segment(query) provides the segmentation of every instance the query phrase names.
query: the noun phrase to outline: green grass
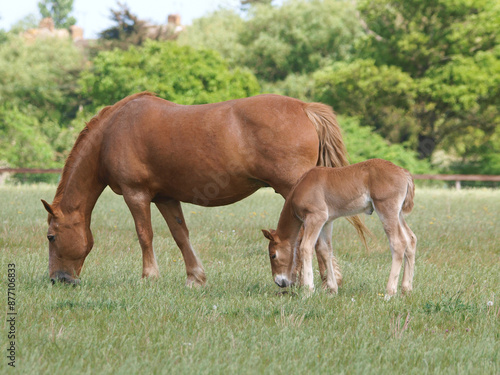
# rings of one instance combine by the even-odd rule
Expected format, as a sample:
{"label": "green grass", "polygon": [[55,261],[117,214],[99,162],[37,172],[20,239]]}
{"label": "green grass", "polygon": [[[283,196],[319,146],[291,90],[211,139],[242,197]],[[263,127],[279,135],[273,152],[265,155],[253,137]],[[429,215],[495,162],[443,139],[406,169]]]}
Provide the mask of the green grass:
{"label": "green grass", "polygon": [[[334,249],[344,273],[344,285],[335,297],[321,290],[316,266],[315,284],[319,289],[308,299],[300,288],[283,295],[272,281],[265,239],[261,235],[260,228],[275,228],[283,200],[267,188],[234,205],[209,209],[188,205],[183,207],[193,244],[205,266],[208,282],[204,288],[189,289],[184,286],[186,277],[182,257],[158,212],[154,209],[155,248],[162,276],[158,281],[140,280],[142,258],[132,219],[122,199],[107,190],[98,202],[93,215],[94,248],[86,260],[81,286],[50,285],[48,278],[48,255],[46,214],[39,199],[52,200],[56,186],[0,187],[1,224],[0,257],[3,303],[7,311],[7,264],[15,262],[17,274],[16,287],[17,326],[16,349],[16,371],[25,374],[47,373],[130,374],[286,374],[293,373],[380,374],[500,374],[500,266],[500,190],[455,190],[417,189],[415,208],[407,221],[418,237],[414,292],[405,298],[400,295],[386,302],[383,297],[391,263],[387,242],[377,216],[366,217],[366,222],[377,238],[369,241],[371,249],[367,254],[351,226],[343,219],[334,224]],[[7,373],[7,323],[2,324],[0,373]]]}

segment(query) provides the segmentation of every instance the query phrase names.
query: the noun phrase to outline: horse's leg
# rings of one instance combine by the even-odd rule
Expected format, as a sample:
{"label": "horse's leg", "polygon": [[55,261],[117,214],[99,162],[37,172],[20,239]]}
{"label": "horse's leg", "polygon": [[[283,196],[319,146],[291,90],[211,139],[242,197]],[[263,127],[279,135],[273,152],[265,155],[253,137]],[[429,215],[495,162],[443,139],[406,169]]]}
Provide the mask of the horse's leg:
{"label": "horse's leg", "polygon": [[404,229],[399,220],[399,208],[402,206],[395,200],[382,201],[374,202],[374,206],[377,213],[382,222],[386,234],[388,238],[392,255],[392,264],[389,279],[387,285],[387,295],[396,295],[399,276],[407,244],[406,234]]}
{"label": "horse's leg", "polygon": [[151,214],[150,207],[151,201],[150,197],[146,194],[135,192],[124,192],[123,196],[128,207],[134,219],[136,229],[143,255],[143,270],[142,277],[159,277],[159,271],[153,248],[153,234],[151,222]]}
{"label": "horse's leg", "polygon": [[304,234],[299,249],[302,259],[302,285],[309,287],[309,290],[314,291],[313,272],[312,261],[314,249],[319,237],[321,231],[327,219],[327,214],[325,213],[309,214],[304,221]]}
{"label": "horse's leg", "polygon": [[405,293],[412,291],[412,285],[414,273],[415,258],[416,250],[417,238],[416,236],[409,227],[404,218],[402,214],[400,214],[400,221],[402,225],[405,230],[407,237],[408,245],[405,252],[405,264],[402,283],[402,292]]}
{"label": "horse's leg", "polygon": [[[316,247],[316,251],[323,288],[328,289],[334,293],[338,293],[338,287],[342,281],[342,277],[339,270],[339,267],[333,254],[333,251],[331,243],[331,238],[333,226],[333,221],[326,223],[320,233]],[[323,266],[323,271],[321,267],[321,266]]]}
{"label": "horse's leg", "polygon": [[316,251],[320,273],[324,288],[329,287],[332,283],[328,284],[328,272],[331,272],[330,275],[335,278],[337,287],[342,284],[342,276],[340,268],[334,255],[331,241],[333,228],[333,221],[332,221],[325,224],[322,230],[316,246]]}
{"label": "horse's leg", "polygon": [[170,200],[166,201],[160,201],[155,203],[165,220],[177,245],[180,249],[182,253],[186,267],[187,277],[186,286],[201,286],[205,284],[206,280],[205,272],[202,264],[191,245],[189,238],[189,232],[185,222],[180,202],[175,200]]}

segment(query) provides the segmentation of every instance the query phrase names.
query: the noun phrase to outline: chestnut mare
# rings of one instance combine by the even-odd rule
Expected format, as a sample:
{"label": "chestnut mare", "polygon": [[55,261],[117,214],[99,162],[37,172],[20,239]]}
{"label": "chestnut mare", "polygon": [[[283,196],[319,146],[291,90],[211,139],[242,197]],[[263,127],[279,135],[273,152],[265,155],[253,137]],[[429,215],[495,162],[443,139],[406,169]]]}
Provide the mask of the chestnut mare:
{"label": "chestnut mare", "polygon": [[388,161],[380,159],[371,160],[340,168],[331,168],[317,167],[306,173],[292,190],[285,203],[276,230],[263,230],[264,235],[269,241],[269,252],[274,280],[282,288],[294,283],[296,269],[301,269],[302,277],[301,283],[313,291],[312,249],[316,243],[323,243],[316,251],[318,260],[327,264],[326,277],[322,277],[324,287],[336,293],[341,276],[336,274],[329,259],[331,253],[325,245],[330,240],[333,220],[341,217],[364,213],[371,215],[374,209],[380,218],[389,241],[392,257],[392,266],[386,292],[389,296],[396,294],[399,275],[404,256],[405,264],[402,285],[403,292],[412,291],[412,286],[417,238],[405,221],[403,215],[410,213],[413,207],[414,189],[413,178],[408,171]]}
{"label": "chestnut mare", "polygon": [[[85,259],[94,244],[90,228],[92,211],[98,198],[106,186],[123,196],[133,216],[143,255],[143,277],[158,276],[159,272],[152,245],[153,237],[150,213],[151,202],[155,203],[165,220],[184,258],[187,274],[187,285],[203,285],[206,280],[204,269],[191,245],[180,202],[188,202],[205,206],[225,205],[241,200],[262,187],[271,186],[284,198],[303,174],[316,165],[331,166],[347,165],[346,151],[335,116],[330,107],[319,103],[307,103],[291,98],[275,95],[263,95],[213,104],[186,106],[168,102],[149,93],[140,93],[125,98],[112,106],[104,108],[87,125],[80,134],[67,160],[52,204],[42,201],[48,213],[49,271],[50,279],[76,283]],[[365,228],[358,217],[351,221],[361,234]],[[323,273],[328,265],[322,264]]]}

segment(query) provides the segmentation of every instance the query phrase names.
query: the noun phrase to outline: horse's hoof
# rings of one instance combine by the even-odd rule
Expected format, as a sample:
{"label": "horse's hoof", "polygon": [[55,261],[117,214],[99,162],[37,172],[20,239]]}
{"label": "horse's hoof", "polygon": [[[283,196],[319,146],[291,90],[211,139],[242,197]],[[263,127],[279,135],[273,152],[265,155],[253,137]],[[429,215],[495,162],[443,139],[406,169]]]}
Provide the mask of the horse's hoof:
{"label": "horse's hoof", "polygon": [[186,281],[186,286],[190,288],[195,287],[203,287],[206,283],[206,278],[205,274],[199,274],[197,275],[188,275],[188,277]]}
{"label": "horse's hoof", "polygon": [[158,272],[154,272],[146,273],[143,272],[142,277],[144,279],[149,279],[154,280],[159,279],[160,276]]}

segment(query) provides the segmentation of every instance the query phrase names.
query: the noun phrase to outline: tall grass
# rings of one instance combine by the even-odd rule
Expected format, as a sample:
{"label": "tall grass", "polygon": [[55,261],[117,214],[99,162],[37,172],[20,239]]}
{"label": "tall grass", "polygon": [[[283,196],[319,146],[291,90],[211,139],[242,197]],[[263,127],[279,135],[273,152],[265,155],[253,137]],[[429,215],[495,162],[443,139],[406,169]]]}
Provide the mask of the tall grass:
{"label": "tall grass", "polygon": [[[344,284],[336,297],[320,290],[319,274],[314,275],[318,290],[309,298],[298,288],[285,295],[272,281],[265,240],[260,233],[261,228],[275,228],[283,200],[269,189],[260,191],[247,199],[231,206],[212,208],[183,205],[193,244],[207,270],[208,284],[202,288],[189,289],[184,286],[186,275],[181,255],[159,213],[154,212],[155,248],[162,276],[158,281],[141,280],[141,253],[131,216],[121,198],[106,190],[94,209],[92,228],[96,244],[85,262],[81,286],[50,285],[48,278],[48,256],[46,215],[39,198],[51,201],[56,187],[42,186],[0,188],[1,226],[0,249],[0,272],[5,297],[8,263],[16,263],[17,308],[16,369],[19,373],[134,374],[225,374],[229,373],[268,374],[308,373],[365,374],[498,374],[500,370],[500,298],[500,243],[499,239],[500,190],[417,190],[415,209],[407,221],[418,237],[414,292],[408,296],[398,296],[386,302],[384,295],[391,262],[388,244],[376,214],[365,219],[376,238],[369,241],[370,251],[366,252],[352,227],[343,219],[334,223],[334,249],[344,273]],[[7,322],[2,325],[0,373],[7,373]],[[7,301],[1,302],[7,312]]]}

